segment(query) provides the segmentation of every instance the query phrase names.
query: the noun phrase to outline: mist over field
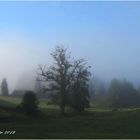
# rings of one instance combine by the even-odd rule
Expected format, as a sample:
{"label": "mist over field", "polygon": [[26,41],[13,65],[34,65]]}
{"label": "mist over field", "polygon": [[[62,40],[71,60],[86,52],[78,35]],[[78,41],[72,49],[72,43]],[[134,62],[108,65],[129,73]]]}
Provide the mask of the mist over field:
{"label": "mist over field", "polygon": [[131,139],[140,138],[140,1],[49,1],[0,1],[0,138],[9,139],[85,139],[114,139],[118,138],[127,139]]}
{"label": "mist over field", "polygon": [[33,88],[32,80],[34,81],[37,68],[39,64],[43,64],[49,65],[53,62],[50,56],[50,52],[58,45],[62,45],[68,49],[73,57],[80,58],[86,58],[92,67],[91,71],[94,76],[108,82],[113,78],[127,79],[134,83],[136,86],[140,85],[140,78],[139,74],[140,70],[140,54],[139,56],[140,48],[140,30],[139,26],[140,6],[139,2],[92,2],[49,2],[1,2],[0,9],[0,58],[0,81],[4,77],[6,77],[10,91],[16,88]]}

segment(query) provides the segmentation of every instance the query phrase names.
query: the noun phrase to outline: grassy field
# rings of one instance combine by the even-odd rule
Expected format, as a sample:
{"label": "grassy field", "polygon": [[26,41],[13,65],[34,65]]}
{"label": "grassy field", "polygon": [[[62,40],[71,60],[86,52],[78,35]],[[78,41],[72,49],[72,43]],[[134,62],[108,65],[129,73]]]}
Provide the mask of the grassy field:
{"label": "grassy field", "polygon": [[[94,106],[95,107],[91,108],[85,112],[77,114],[74,116],[61,116],[59,113],[59,109],[57,106],[51,105],[46,105],[46,101],[42,99],[41,101],[40,99],[40,109],[43,110],[43,114],[40,115],[40,118],[36,119],[30,118],[21,114],[19,114],[11,110],[0,109],[0,131],[4,132],[7,131],[16,131],[16,133],[14,134],[2,134],[1,133],[0,138],[23,138],[21,139],[28,138],[83,138],[140,138],[140,110],[138,109],[126,109],[114,112],[109,110],[103,109],[98,109]],[[12,108],[18,104],[19,104],[21,100],[20,98],[6,97],[0,97],[0,106],[1,104],[1,100],[3,106],[5,105],[10,108],[11,107]]]}

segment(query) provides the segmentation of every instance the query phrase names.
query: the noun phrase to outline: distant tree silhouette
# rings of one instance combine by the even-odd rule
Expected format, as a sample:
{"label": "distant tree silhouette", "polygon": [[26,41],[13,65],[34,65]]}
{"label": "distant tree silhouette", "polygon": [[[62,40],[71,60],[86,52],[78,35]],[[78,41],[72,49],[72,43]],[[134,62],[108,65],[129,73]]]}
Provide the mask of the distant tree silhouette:
{"label": "distant tree silhouette", "polygon": [[8,96],[9,94],[8,86],[6,78],[5,77],[2,81],[1,86],[2,95],[4,96]]}
{"label": "distant tree silhouette", "polygon": [[[82,87],[82,83],[83,81],[86,82],[88,81],[88,68],[90,67],[86,67],[86,63],[85,63],[84,59],[76,60],[72,60],[70,55],[71,54],[67,52],[67,49],[57,46],[59,47],[56,47],[55,51],[51,53],[51,57],[52,56],[54,60],[54,64],[47,70],[46,71],[45,67],[39,66],[39,72],[40,78],[44,81],[49,83],[49,86],[45,89],[48,91],[53,91],[53,93],[56,93],[55,99],[56,99],[58,104],[60,107],[62,114],[66,113],[65,112],[65,107],[68,103],[69,97],[69,95],[72,95],[77,89],[74,90],[73,88],[77,86],[75,85],[78,84],[78,87],[81,92]],[[84,73],[83,78],[80,74]],[[80,78],[81,76],[81,80],[80,82]],[[80,95],[79,93],[78,97]],[[80,93],[79,90],[78,92]],[[83,80],[85,79],[85,81]],[[71,94],[69,94],[70,92]]]}
{"label": "distant tree silhouette", "polygon": [[131,83],[126,80],[120,81],[122,80],[113,79],[111,82],[109,90],[109,93],[111,101],[112,107],[118,108],[122,107],[126,107],[139,106],[140,104],[140,95],[139,95],[137,90],[135,89]]}

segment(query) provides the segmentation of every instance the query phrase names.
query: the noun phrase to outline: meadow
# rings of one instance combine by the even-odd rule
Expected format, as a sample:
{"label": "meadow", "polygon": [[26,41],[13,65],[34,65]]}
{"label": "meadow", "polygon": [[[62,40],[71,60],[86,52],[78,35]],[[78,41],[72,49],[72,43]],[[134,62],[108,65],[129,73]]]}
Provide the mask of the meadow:
{"label": "meadow", "polygon": [[41,111],[38,118],[32,118],[14,111],[14,108],[21,102],[21,98],[9,97],[4,97],[0,96],[0,131],[4,132],[7,131],[16,131],[16,134],[0,134],[0,138],[20,138],[25,139],[30,138],[34,139],[35,138],[72,138],[140,138],[140,109],[124,109],[117,111],[112,111],[111,109],[101,108],[98,107],[92,103],[91,108],[83,112],[76,114],[69,114],[66,116],[62,116],[59,112],[58,106],[54,105],[48,105],[46,100],[42,99],[40,101],[39,107]]}

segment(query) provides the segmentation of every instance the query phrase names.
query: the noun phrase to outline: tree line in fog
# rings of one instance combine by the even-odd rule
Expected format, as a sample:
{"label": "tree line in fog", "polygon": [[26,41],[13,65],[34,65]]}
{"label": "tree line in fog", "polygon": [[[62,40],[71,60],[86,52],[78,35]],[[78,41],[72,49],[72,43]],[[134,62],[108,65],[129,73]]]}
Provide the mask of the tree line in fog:
{"label": "tree line in fog", "polygon": [[[27,92],[31,94],[30,96],[26,95],[25,97],[25,91],[19,90],[14,90],[12,94],[9,94],[8,85],[6,78],[3,79],[1,85],[1,94],[4,96],[24,96],[26,102],[26,97],[30,104],[30,100],[40,98],[45,98],[50,101],[51,104],[55,104],[59,106],[62,114],[65,114],[66,107],[70,107],[79,112],[83,111],[90,106],[91,103],[95,103],[101,106],[105,107],[109,107],[117,109],[117,108],[130,107],[140,107],[140,88],[136,89],[130,81],[124,80],[114,79],[111,81],[109,86],[99,81],[93,79],[90,77],[94,77],[94,73],[91,72],[90,67],[87,60],[83,59],[74,59],[71,54],[66,48],[57,46],[51,54],[54,63],[49,67],[39,65],[37,72],[34,92]],[[20,107],[17,108],[20,110]]]}

